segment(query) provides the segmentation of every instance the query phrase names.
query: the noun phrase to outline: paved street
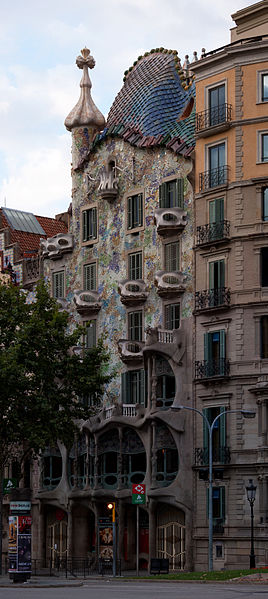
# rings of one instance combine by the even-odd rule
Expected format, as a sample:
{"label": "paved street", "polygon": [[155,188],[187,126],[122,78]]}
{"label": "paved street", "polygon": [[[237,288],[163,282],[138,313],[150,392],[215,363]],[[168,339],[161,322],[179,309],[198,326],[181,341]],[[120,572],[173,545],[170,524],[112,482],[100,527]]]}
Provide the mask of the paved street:
{"label": "paved street", "polygon": [[45,588],[32,588],[27,583],[24,588],[14,586],[0,589],[0,598],[11,599],[74,599],[84,599],[88,598],[93,599],[133,599],[137,597],[140,599],[208,599],[225,599],[263,599],[268,596],[268,585],[236,584],[212,584],[148,582],[149,583],[137,582],[115,582],[106,580],[98,582],[94,581],[85,581],[82,586],[71,587]]}

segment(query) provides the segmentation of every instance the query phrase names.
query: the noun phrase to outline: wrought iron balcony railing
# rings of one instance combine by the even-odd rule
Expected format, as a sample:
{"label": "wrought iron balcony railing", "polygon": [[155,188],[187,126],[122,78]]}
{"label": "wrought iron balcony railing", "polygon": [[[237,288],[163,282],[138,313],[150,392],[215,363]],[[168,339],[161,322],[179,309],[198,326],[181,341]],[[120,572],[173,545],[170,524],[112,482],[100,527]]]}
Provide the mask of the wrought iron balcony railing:
{"label": "wrought iron balcony railing", "polygon": [[228,180],[228,165],[224,165],[217,168],[209,170],[199,174],[199,192],[205,191],[214,187],[227,184]]}
{"label": "wrought iron balcony railing", "polygon": [[213,518],[213,534],[219,535],[220,534],[224,534],[224,519],[222,518]]}
{"label": "wrought iron balcony railing", "polygon": [[200,226],[197,227],[197,244],[200,245],[210,243],[214,243],[221,240],[228,239],[230,235],[230,221],[225,220],[217,222]]}
{"label": "wrought iron balcony railing", "polygon": [[220,307],[230,307],[230,297],[231,299],[230,289],[225,287],[221,287],[219,288],[215,288],[213,289],[200,291],[195,293],[195,310],[200,310],[198,311],[205,310]]}
{"label": "wrought iron balcony railing", "polygon": [[[231,459],[230,452],[230,448],[226,446],[219,446],[217,447],[213,447],[212,454],[213,463],[229,464]],[[200,465],[204,466],[209,464],[209,448],[195,448],[195,465]]]}
{"label": "wrought iron balcony railing", "polygon": [[232,105],[225,103],[220,105],[219,105],[196,114],[196,131],[197,133],[205,129],[227,123],[231,121],[232,117]]}
{"label": "wrought iron balcony railing", "polygon": [[195,379],[207,379],[213,377],[222,377],[229,376],[230,370],[230,363],[228,359],[224,358],[221,358],[217,360],[213,360],[195,361]]}

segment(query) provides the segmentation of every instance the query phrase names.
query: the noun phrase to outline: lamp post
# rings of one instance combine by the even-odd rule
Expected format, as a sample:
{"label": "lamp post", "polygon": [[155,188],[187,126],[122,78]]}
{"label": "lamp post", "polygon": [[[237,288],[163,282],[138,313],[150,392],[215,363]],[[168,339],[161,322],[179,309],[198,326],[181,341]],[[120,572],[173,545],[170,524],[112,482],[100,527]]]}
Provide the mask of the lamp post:
{"label": "lamp post", "polygon": [[212,498],[213,484],[213,432],[215,425],[220,418],[226,414],[233,413],[240,413],[246,418],[254,418],[257,412],[246,410],[226,410],[222,412],[216,416],[211,424],[205,414],[199,410],[193,407],[185,406],[180,405],[172,407],[173,410],[179,410],[184,409],[192,411],[197,413],[201,415],[206,425],[208,431],[209,441],[209,507],[209,519],[209,571],[213,571],[213,502]]}
{"label": "lamp post", "polygon": [[255,568],[255,564],[254,543],[254,515],[253,508],[255,500],[257,487],[253,484],[253,480],[249,478],[249,484],[250,485],[246,486],[247,498],[249,502],[251,510],[251,541],[250,562],[250,569],[251,569]]}

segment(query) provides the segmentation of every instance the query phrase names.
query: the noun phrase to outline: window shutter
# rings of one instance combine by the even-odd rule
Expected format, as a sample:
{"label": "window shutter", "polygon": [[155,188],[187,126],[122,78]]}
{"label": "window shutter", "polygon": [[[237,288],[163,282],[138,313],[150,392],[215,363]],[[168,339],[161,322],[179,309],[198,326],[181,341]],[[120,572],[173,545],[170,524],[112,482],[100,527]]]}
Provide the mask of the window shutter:
{"label": "window shutter", "polygon": [[220,487],[220,509],[221,517],[225,522],[225,487]]}
{"label": "window shutter", "polygon": [[128,229],[131,229],[133,227],[132,212],[132,199],[130,196],[127,201],[127,205],[128,211],[127,209],[128,214],[127,219],[128,217]]}
{"label": "window shutter", "polygon": [[224,330],[220,330],[220,358],[225,358],[225,332]]}
{"label": "window shutter", "polygon": [[91,291],[96,289],[96,263],[91,263],[93,264],[85,265],[84,270],[84,282],[85,288],[87,291]]}
{"label": "window shutter", "polygon": [[209,202],[209,223],[212,224],[216,222],[216,200],[214,200]]}
{"label": "window shutter", "polygon": [[88,239],[88,235],[87,218],[87,212],[86,210],[82,212],[82,218],[83,236],[83,241],[87,241]]}
{"label": "window shutter", "polygon": [[215,222],[217,222],[218,223],[223,221],[224,219],[224,199],[222,198],[217,198],[215,201]]}
{"label": "window shutter", "polygon": [[210,290],[214,289],[214,283],[215,279],[214,272],[215,266],[215,262],[209,262],[209,288]]}
{"label": "window shutter", "polygon": [[184,206],[184,179],[182,178],[176,180],[176,187],[177,205],[178,207],[183,208]]}
{"label": "window shutter", "polygon": [[144,370],[140,370],[139,373],[139,402],[141,405],[145,405],[145,372]]}
{"label": "window shutter", "polygon": [[225,264],[224,260],[220,260],[219,263],[219,287],[221,287],[221,288],[225,286]]}
{"label": "window shutter", "polygon": [[165,183],[162,183],[159,188],[159,207],[161,208],[165,208],[166,198],[166,187]]}
{"label": "window shutter", "polygon": [[142,226],[143,222],[143,199],[142,194],[139,194],[138,197],[138,226]]}
{"label": "window shutter", "polygon": [[86,339],[86,348],[89,349],[95,347],[96,343],[96,322],[95,320],[91,322],[87,328]]}
{"label": "window shutter", "polygon": [[128,381],[128,377],[129,373],[127,372],[125,372],[121,374],[121,402],[124,403],[129,403],[129,401],[127,395]]}
{"label": "window shutter", "polygon": [[220,407],[220,413],[221,415],[219,419],[219,423],[220,431],[219,430],[220,436],[220,447],[225,447],[226,445],[226,422],[225,407]]}
{"label": "window shutter", "polygon": [[97,210],[95,206],[93,209],[92,207],[92,212],[91,216],[92,220],[91,227],[91,235],[93,239],[96,239],[97,237]]}

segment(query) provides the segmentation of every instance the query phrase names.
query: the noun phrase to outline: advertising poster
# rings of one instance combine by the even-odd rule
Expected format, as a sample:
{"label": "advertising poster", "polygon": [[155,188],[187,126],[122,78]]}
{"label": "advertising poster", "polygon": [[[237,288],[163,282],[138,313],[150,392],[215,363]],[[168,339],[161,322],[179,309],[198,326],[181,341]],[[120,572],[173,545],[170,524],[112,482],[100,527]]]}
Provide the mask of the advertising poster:
{"label": "advertising poster", "polygon": [[8,545],[9,565],[9,572],[31,572],[31,517],[26,515],[16,515],[14,516],[9,516],[9,541]]}
{"label": "advertising poster", "polygon": [[18,568],[17,568],[19,572],[30,572],[31,570],[31,535],[20,534],[19,536],[18,534]]}
{"label": "advertising poster", "polygon": [[112,560],[113,558],[113,529],[111,526],[101,527],[100,525],[99,530],[99,556],[101,559],[108,560]]}

